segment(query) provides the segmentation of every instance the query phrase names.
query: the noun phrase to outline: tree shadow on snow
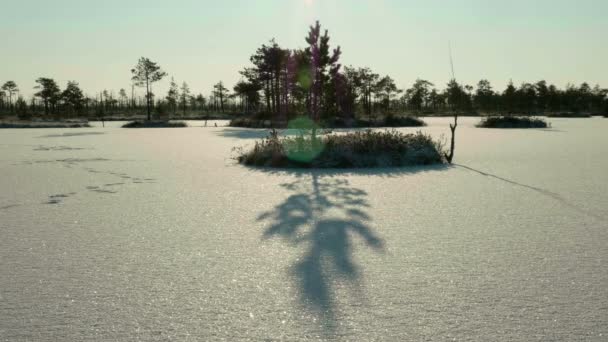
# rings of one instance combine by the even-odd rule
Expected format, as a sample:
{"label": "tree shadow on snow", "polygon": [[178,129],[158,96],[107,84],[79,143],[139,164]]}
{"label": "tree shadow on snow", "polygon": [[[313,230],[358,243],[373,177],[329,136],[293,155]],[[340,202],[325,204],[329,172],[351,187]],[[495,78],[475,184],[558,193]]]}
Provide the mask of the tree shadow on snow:
{"label": "tree shadow on snow", "polygon": [[104,132],[70,132],[68,133],[58,134],[54,134],[42,136],[37,137],[40,138],[57,138],[70,137],[83,136],[96,135],[100,135],[107,134]]}
{"label": "tree shadow on snow", "polygon": [[453,165],[445,164],[433,164],[429,165],[410,166],[400,167],[386,167],[364,168],[331,168],[323,169],[301,168],[278,168],[251,166],[247,166],[247,169],[253,172],[259,172],[272,175],[285,176],[293,176],[299,179],[307,177],[311,177],[316,174],[319,178],[338,178],[352,176],[370,176],[380,178],[395,178],[410,175],[417,174],[441,172],[445,171],[454,167]]}
{"label": "tree shadow on snow", "polygon": [[280,185],[294,193],[273,210],[262,214],[258,218],[259,222],[270,220],[273,224],[264,232],[263,239],[280,237],[296,246],[305,246],[306,251],[304,257],[295,262],[290,268],[290,274],[296,283],[301,303],[309,311],[319,317],[327,330],[335,330],[335,302],[333,294],[332,284],[345,282],[358,288],[361,269],[353,260],[354,246],[353,241],[360,238],[368,246],[379,251],[383,250],[383,242],[372,230],[367,223],[372,220],[365,210],[369,208],[366,192],[351,186],[347,180],[333,178],[322,172],[299,173],[295,182]]}
{"label": "tree shadow on snow", "polygon": [[[277,176],[283,179],[287,177],[294,180],[279,186],[293,193],[273,209],[257,216],[259,222],[270,222],[270,226],[264,232],[262,239],[281,238],[293,247],[302,248],[304,253],[289,268],[289,273],[295,283],[302,308],[319,319],[327,336],[334,336],[338,326],[336,288],[353,290],[350,298],[365,303],[365,287],[361,280],[363,273],[362,266],[356,263],[354,259],[355,253],[366,247],[378,252],[383,252],[385,244],[383,240],[371,227],[372,218],[368,212],[370,208],[367,191],[352,186],[349,180],[351,176],[362,178],[370,177],[380,180],[385,178],[400,177],[423,173],[441,173],[451,168],[449,165],[427,165],[425,166],[359,169],[285,169],[258,167],[248,167],[249,171],[263,173],[271,177]],[[342,297],[340,303],[349,299]]]}
{"label": "tree shadow on snow", "polygon": [[365,301],[365,293],[361,278],[363,273],[362,267],[354,261],[354,254],[366,246],[378,252],[384,252],[384,241],[371,227],[372,218],[368,213],[369,207],[368,194],[365,190],[354,187],[345,176],[352,175],[361,175],[371,177],[394,177],[423,172],[438,172],[448,169],[448,165],[429,166],[405,168],[330,170],[284,169],[253,168],[253,172],[263,172],[271,175],[290,176],[295,177],[294,181],[279,185],[292,193],[288,198],[271,210],[260,214],[257,221],[270,222],[270,226],[264,232],[262,239],[281,238],[296,248],[304,248],[304,254],[290,266],[289,272],[296,286],[301,304],[305,310],[319,318],[323,325],[325,333],[331,334],[338,326],[336,314],[338,310],[335,295],[335,287],[353,289],[353,298],[358,301]]}

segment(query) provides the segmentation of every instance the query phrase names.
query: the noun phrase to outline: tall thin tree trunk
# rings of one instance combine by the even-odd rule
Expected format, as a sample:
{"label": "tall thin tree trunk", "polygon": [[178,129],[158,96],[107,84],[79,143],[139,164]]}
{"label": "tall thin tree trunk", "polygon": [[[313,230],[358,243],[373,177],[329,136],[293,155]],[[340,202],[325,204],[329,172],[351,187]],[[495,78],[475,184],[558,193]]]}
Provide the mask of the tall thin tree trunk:
{"label": "tall thin tree trunk", "polygon": [[265,85],[265,94],[267,109],[268,112],[272,112],[271,104],[269,84],[269,80],[266,80]]}
{"label": "tall thin tree trunk", "polygon": [[454,124],[450,124],[451,136],[451,141],[450,150],[449,154],[445,154],[446,159],[451,165],[454,156],[455,146],[455,136],[457,125],[458,119],[458,115],[456,111],[454,114]]}
{"label": "tall thin tree trunk", "polygon": [[275,109],[276,109],[277,114],[278,114],[282,112],[281,99],[281,93],[280,78],[280,74],[279,72],[275,72],[275,89],[276,103],[277,105]]}
{"label": "tall thin tree trunk", "polygon": [[151,98],[150,93],[150,88],[149,83],[150,82],[146,81],[146,97],[147,115],[147,120],[150,121],[151,119],[150,98]]}
{"label": "tall thin tree trunk", "polygon": [[270,91],[271,103],[272,107],[271,109],[271,113],[276,113],[276,106],[275,87],[274,82],[272,79],[269,81],[270,85]]}

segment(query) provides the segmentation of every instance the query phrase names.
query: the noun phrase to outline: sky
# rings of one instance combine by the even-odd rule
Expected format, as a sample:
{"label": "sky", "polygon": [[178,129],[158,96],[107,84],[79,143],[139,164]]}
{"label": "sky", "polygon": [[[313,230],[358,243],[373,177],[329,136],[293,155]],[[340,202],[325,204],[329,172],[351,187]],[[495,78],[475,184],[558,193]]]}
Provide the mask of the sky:
{"label": "sky", "polygon": [[303,48],[309,26],[317,20],[329,31],[332,46],[342,46],[342,65],[367,66],[377,73],[390,75],[401,88],[408,88],[418,78],[430,80],[441,90],[451,77],[448,45],[452,46],[456,78],[460,83],[475,85],[481,78],[490,80],[496,89],[502,90],[511,79],[516,84],[544,79],[561,87],[570,82],[578,84],[584,81],[608,87],[607,0],[427,0],[423,1],[393,0],[131,0],[22,0],[16,1],[0,0],[0,83],[10,80],[16,81],[23,95],[32,96],[37,77],[53,77],[63,89],[68,80],[78,81],[86,94],[92,95],[104,90],[131,89],[131,69],[142,55],[158,63],[170,76],[155,87],[155,94],[165,94],[171,76],[179,83],[186,81],[194,93],[208,95],[214,84],[221,80],[230,88],[241,78],[238,71],[249,64],[249,58],[259,46],[273,38],[284,48]]}

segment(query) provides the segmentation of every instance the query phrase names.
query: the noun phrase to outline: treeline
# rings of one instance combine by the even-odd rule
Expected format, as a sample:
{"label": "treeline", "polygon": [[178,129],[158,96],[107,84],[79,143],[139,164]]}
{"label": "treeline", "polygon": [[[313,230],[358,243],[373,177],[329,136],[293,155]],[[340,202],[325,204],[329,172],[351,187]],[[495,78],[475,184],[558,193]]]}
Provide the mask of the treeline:
{"label": "treeline", "polygon": [[[121,89],[117,92],[105,90],[93,96],[85,95],[77,82],[69,81],[63,90],[53,78],[38,78],[35,95],[27,100],[19,94],[19,87],[12,81],[7,81],[0,91],[0,116],[17,116],[23,119],[38,117],[51,119],[85,117],[90,118],[97,118],[113,116],[124,117],[142,115],[146,114],[148,101],[148,95],[136,95],[135,84],[129,90]],[[155,99],[155,95],[151,93],[151,106],[154,116],[166,116],[171,115],[176,117],[195,116],[204,116],[210,113],[237,110],[236,104],[223,101],[220,107],[220,100],[214,96],[206,97],[201,94],[191,94],[189,87],[185,82],[178,88],[173,81],[169,93],[165,98]],[[221,97],[230,98],[224,87]]]}
{"label": "treeline", "polygon": [[[201,94],[193,94],[187,83],[183,82],[180,87],[172,78],[167,95],[159,98],[153,92],[152,85],[161,80],[167,75],[156,63],[142,57],[131,71],[133,75],[131,87],[129,93],[123,88],[117,92],[105,90],[93,96],[85,95],[77,82],[69,81],[63,91],[54,79],[43,77],[36,79],[35,94],[31,99],[27,100],[19,94],[20,90],[15,81],[7,81],[0,88],[0,116],[13,115],[25,120],[34,117],[50,119],[85,117],[96,119],[110,116],[125,117],[147,114],[149,119],[153,116],[159,118],[174,117],[178,118],[189,117],[204,117],[212,113],[235,112],[239,110],[234,94],[230,94],[221,81],[214,86],[210,96],[206,97]],[[142,87],[146,90],[143,95],[136,95],[135,87]]]}
{"label": "treeline", "polygon": [[[480,80],[475,86],[459,84],[454,79],[441,89],[428,80],[418,79],[408,89],[400,89],[389,75],[381,75],[366,67],[341,66],[340,61],[342,54],[340,47],[331,49],[328,31],[322,31],[320,23],[316,22],[305,37],[306,47],[301,49],[282,48],[274,39],[258,48],[250,58],[251,65],[239,72],[242,78],[230,91],[221,81],[213,86],[209,96],[193,93],[186,82],[178,83],[172,77],[167,95],[154,95],[152,85],[168,76],[156,63],[142,57],[132,70],[133,82],[128,90],[109,91],[105,90],[92,96],[84,94],[77,82],[69,81],[63,91],[54,79],[43,77],[36,79],[35,96],[27,100],[19,94],[19,88],[14,81],[6,81],[0,89],[0,115],[17,115],[23,118],[35,116],[51,118],[122,116],[143,115],[162,117],[183,117],[203,115],[213,112],[254,114],[259,117],[282,121],[301,115],[307,115],[316,121],[340,118],[348,120],[357,117],[375,118],[381,115],[393,114],[438,115],[456,112],[467,114],[510,114],[541,115],[549,113],[566,112],[597,114],[608,114],[608,89],[583,83],[579,85],[569,85],[563,90],[543,80],[533,83],[523,83],[517,86],[510,82],[504,91],[495,90],[488,80]],[[136,95],[135,86],[146,90],[143,95]]]}
{"label": "treeline", "polygon": [[[542,80],[535,83],[523,83],[517,88],[511,81],[504,91],[495,91],[488,80],[480,80],[475,87],[468,85],[461,87],[462,99],[460,109],[465,112],[488,114],[505,114],[542,115],[552,113],[565,112],[597,114],[603,114],[608,112],[608,102],[607,98],[608,90],[597,85],[592,88],[588,83],[583,83],[579,86],[570,84],[564,89],[559,89],[554,85]],[[449,88],[443,91],[438,91],[430,82],[423,80],[417,80],[412,88],[408,89],[399,101],[404,111],[431,113],[445,111],[449,102]]]}

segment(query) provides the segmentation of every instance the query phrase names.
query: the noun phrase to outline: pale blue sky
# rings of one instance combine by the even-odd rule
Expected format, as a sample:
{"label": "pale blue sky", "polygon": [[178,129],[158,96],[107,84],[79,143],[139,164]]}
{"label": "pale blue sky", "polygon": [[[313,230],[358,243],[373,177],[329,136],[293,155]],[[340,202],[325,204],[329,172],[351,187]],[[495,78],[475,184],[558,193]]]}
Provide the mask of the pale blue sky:
{"label": "pale blue sky", "polygon": [[[15,80],[25,95],[30,96],[36,77],[54,77],[63,88],[68,80],[77,80],[88,94],[108,89],[130,88],[130,70],[141,55],[158,62],[178,82],[187,81],[194,92],[208,94],[213,83],[222,80],[230,87],[240,78],[238,71],[249,63],[249,57],[257,47],[274,37],[284,47],[303,47],[308,26],[317,19],[329,30],[333,45],[341,45],[343,52],[342,64],[370,67],[378,73],[391,75],[402,88],[409,87],[418,77],[430,80],[442,89],[450,76],[448,42],[452,41],[457,80],[474,85],[480,78],[487,78],[501,90],[510,78],[516,83],[545,79],[560,86],[587,81],[608,87],[607,0],[511,0],[507,1],[477,0],[433,0],[419,1],[397,0],[179,0],[121,0],[23,0],[13,1],[3,0],[0,13],[0,82]],[[167,81],[162,83],[156,91],[164,93]]]}

